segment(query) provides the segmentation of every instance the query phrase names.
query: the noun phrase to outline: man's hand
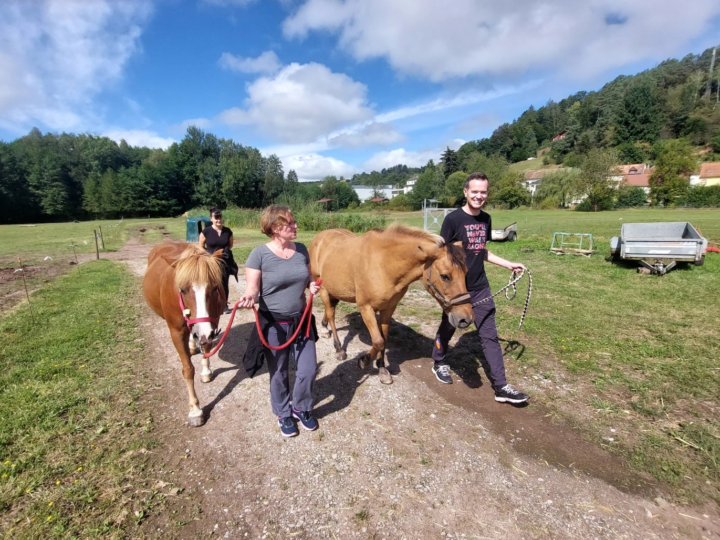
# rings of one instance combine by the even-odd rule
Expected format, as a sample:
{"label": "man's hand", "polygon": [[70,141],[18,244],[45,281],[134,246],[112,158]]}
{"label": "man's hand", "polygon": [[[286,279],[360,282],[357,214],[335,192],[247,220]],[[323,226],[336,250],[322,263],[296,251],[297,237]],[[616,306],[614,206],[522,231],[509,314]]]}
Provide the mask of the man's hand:
{"label": "man's hand", "polygon": [[509,262],[508,260],[509,265],[509,269],[513,271],[513,272],[517,274],[526,270],[526,267],[521,263]]}

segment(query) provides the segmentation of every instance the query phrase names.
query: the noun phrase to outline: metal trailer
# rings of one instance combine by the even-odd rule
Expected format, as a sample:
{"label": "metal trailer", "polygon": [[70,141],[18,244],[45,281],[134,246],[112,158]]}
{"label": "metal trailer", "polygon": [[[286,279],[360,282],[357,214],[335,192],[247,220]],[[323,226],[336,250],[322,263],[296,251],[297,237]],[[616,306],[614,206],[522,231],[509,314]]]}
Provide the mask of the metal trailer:
{"label": "metal trailer", "polygon": [[517,228],[516,221],[503,229],[493,229],[491,232],[491,241],[515,241],[517,236]]}
{"label": "metal trailer", "polygon": [[620,259],[638,261],[640,265],[638,272],[658,274],[662,275],[676,266],[677,262],[688,262],[700,267],[704,262],[705,251],[707,247],[707,241],[689,222],[660,222],[656,223],[624,223],[621,228],[620,237],[613,237],[610,241],[610,254],[612,262]]}

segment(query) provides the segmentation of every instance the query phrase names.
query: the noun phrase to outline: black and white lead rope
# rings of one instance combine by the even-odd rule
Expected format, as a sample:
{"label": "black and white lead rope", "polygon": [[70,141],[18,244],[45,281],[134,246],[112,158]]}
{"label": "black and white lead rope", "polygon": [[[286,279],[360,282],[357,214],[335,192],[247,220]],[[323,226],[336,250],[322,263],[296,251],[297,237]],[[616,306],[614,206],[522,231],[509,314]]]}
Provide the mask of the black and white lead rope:
{"label": "black and white lead rope", "polygon": [[[526,268],[519,273],[512,273],[509,280],[508,284],[503,287],[495,293],[488,297],[471,304],[473,307],[488,301],[494,298],[504,291],[506,299],[509,301],[513,300],[516,296],[517,292],[517,284],[527,272],[529,282],[528,283],[528,290],[523,310],[518,329],[522,327],[527,312],[532,291],[532,276],[530,270]],[[509,289],[512,288],[512,294],[509,294]]]}

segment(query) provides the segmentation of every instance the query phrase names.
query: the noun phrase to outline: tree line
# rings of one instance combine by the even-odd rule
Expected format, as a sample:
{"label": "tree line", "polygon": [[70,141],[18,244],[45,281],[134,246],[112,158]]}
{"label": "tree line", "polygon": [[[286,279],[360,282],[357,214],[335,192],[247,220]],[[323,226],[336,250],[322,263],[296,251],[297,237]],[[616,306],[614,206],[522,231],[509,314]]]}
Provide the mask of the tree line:
{"label": "tree line", "polygon": [[130,146],[124,141],[117,143],[109,138],[90,134],[42,134],[36,127],[26,135],[8,143],[0,142],[0,222],[7,223],[143,216],[173,216],[197,206],[259,208],[275,202],[281,195],[299,200],[315,200],[325,197],[333,199],[332,209],[343,208],[359,200],[352,188],[331,176],[318,183],[300,183],[294,169],[284,174],[282,163],[276,155],[262,156],[257,149],[190,127],[181,142],[172,144],[167,150]]}

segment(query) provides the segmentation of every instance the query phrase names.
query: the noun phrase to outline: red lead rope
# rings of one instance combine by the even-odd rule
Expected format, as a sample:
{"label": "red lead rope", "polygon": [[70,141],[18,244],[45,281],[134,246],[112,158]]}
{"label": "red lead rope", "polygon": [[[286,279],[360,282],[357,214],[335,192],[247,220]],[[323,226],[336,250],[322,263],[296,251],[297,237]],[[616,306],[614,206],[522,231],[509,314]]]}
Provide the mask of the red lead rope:
{"label": "red lead rope", "polygon": [[[305,337],[309,337],[312,318],[312,309],[313,295],[311,292],[307,305],[294,334],[285,344],[278,346],[270,346],[265,339],[260,324],[258,312],[254,305],[252,307],[255,317],[256,327],[261,341],[264,346],[272,350],[280,350],[289,346],[296,338],[306,318],[307,318]],[[216,347],[208,353],[203,354],[203,358],[208,358],[216,353],[221,347],[227,335],[227,331],[231,328],[239,302],[238,300],[233,307],[229,322],[223,335]],[[322,279],[318,279],[316,283],[319,287],[322,283]]]}

